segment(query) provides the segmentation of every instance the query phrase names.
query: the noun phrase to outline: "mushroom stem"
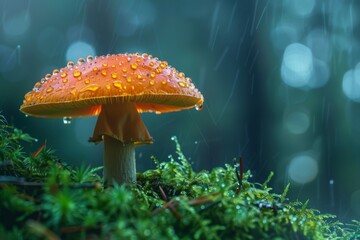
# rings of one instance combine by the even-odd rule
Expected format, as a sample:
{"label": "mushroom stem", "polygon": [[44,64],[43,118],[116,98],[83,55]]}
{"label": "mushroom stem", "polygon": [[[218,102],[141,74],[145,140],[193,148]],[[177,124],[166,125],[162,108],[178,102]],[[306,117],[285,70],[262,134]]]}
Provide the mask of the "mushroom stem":
{"label": "mushroom stem", "polygon": [[112,185],[114,181],[120,184],[125,183],[132,183],[136,182],[136,172],[135,149],[135,145],[131,144],[124,144],[118,140],[114,138],[104,135],[104,179],[107,184]]}
{"label": "mushroom stem", "polygon": [[115,181],[120,184],[126,183],[130,184],[136,181],[135,147],[141,144],[152,143],[152,139],[148,132],[134,103],[122,103],[118,104],[112,104],[102,105],[100,113],[94,131],[93,137],[88,140],[96,143],[104,140],[104,180],[106,183],[111,185]]}

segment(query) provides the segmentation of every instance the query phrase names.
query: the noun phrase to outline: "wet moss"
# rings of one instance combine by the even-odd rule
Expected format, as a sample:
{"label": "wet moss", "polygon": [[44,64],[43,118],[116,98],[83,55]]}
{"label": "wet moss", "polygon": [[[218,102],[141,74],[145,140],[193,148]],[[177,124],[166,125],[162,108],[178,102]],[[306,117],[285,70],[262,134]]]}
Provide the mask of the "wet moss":
{"label": "wet moss", "polygon": [[4,118],[0,116],[0,239],[358,239],[360,235],[360,222],[354,220],[352,224],[344,224],[338,221],[335,216],[321,213],[307,207],[308,202],[293,202],[285,197],[290,185],[286,187],[283,193],[274,193],[269,186],[273,172],[265,183],[252,183],[250,170],[243,174],[240,186],[237,173],[239,166],[226,165],[209,171],[194,172],[191,166],[182,152],[177,139],[173,138],[177,152],[166,162],[161,162],[153,156],[157,168],[137,175],[138,183],[134,186],[116,186],[103,189],[102,180],[98,173],[101,168],[73,167],[63,162],[48,147],[42,147],[33,154],[24,153],[21,145],[25,142],[35,142],[34,138],[7,124]]}

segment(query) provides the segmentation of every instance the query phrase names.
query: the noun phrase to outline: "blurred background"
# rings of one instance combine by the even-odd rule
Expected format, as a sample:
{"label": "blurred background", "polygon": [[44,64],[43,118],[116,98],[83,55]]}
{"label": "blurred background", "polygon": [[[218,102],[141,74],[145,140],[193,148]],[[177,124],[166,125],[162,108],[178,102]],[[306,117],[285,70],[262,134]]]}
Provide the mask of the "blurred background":
{"label": "blurred background", "polygon": [[26,117],[18,111],[25,93],[31,90],[35,82],[54,69],[64,67],[66,63],[88,55],[103,55],[108,53],[145,52],[165,60],[191,78],[206,99],[203,111],[191,110],[160,115],[143,114],[144,121],[155,140],[154,144],[137,148],[137,160],[138,172],[155,167],[149,156],[155,155],[161,161],[166,161],[169,154],[174,154],[175,147],[170,137],[177,136],[187,157],[197,171],[232,164],[233,159],[243,155],[246,169],[253,172],[253,181],[263,182],[272,170],[276,173],[270,185],[278,192],[282,192],[287,183],[292,183],[289,197],[293,200],[310,200],[310,206],[335,215],[345,221],[360,217],[360,66],[359,1],[311,0],[253,0],[152,1],[148,0],[126,1],[65,0],[61,1],[1,0],[0,5],[0,110],[7,120],[39,140],[37,144],[29,147],[29,151],[35,151],[45,141],[48,148],[53,148],[64,161],[76,165],[83,163],[97,166],[102,164],[103,144],[95,145],[87,142],[95,126],[96,118],[75,118],[71,124],[64,124],[62,119],[45,119]]}

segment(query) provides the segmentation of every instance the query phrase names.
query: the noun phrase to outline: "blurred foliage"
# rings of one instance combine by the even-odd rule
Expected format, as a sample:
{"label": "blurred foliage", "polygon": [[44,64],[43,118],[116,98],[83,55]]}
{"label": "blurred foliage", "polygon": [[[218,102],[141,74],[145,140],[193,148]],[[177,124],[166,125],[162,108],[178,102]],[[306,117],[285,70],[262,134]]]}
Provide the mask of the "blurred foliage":
{"label": "blurred foliage", "polygon": [[321,214],[316,210],[307,208],[308,202],[291,202],[285,197],[290,185],[288,185],[282,194],[273,193],[268,185],[273,174],[262,184],[250,182],[251,172],[244,173],[243,179],[240,183],[235,174],[239,167],[227,165],[222,168],[216,168],[211,171],[194,172],[191,166],[182,152],[177,139],[173,137],[176,147],[176,156],[169,156],[170,160],[164,163],[153,157],[157,167],[153,169],[137,175],[138,182],[135,186],[116,185],[110,188],[103,188],[101,177],[96,173],[102,168],[92,168],[83,166],[76,168],[67,165],[55,156],[53,151],[43,146],[31,155],[24,153],[20,144],[23,141],[32,142],[36,140],[15,127],[7,125],[5,119],[1,116],[0,131],[0,239],[358,239],[360,235],[360,222],[354,220],[352,224],[344,224],[336,220],[334,215]]}

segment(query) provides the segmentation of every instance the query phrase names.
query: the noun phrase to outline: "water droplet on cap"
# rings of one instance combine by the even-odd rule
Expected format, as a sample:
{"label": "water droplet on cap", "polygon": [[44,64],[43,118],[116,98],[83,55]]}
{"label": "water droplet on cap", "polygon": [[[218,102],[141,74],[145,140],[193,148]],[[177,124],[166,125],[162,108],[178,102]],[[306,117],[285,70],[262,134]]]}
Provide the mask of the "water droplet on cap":
{"label": "water droplet on cap", "polygon": [[133,63],[133,65],[132,63],[130,67],[132,68],[130,69],[136,70],[137,68],[137,64]]}
{"label": "water droplet on cap", "polygon": [[87,87],[86,87],[80,90],[80,93],[87,91],[91,91],[94,92],[98,90],[99,88],[100,87],[96,85],[92,85]]}
{"label": "water droplet on cap", "polygon": [[203,109],[203,105],[201,104],[197,104],[196,106],[195,104],[195,108],[197,111],[201,111]]}
{"label": "water droplet on cap", "polygon": [[186,83],[185,83],[181,81],[180,82],[179,80],[178,85],[182,87],[186,87]]}
{"label": "water droplet on cap", "polygon": [[53,91],[53,89],[54,88],[50,87],[48,88],[47,88],[46,92],[49,93]]}
{"label": "water droplet on cap", "polygon": [[80,77],[82,73],[80,72],[82,71],[76,70],[73,72],[73,76],[76,77]]}
{"label": "water droplet on cap", "polygon": [[92,61],[94,59],[93,56],[90,55],[86,57],[88,58],[86,59],[88,63],[89,62]]}
{"label": "water droplet on cap", "polygon": [[47,80],[51,78],[51,74],[46,74],[45,76],[45,80]]}
{"label": "water droplet on cap", "polygon": [[67,63],[67,67],[70,68],[72,68],[74,66],[74,62],[70,61]]}
{"label": "water droplet on cap", "polygon": [[164,61],[165,62],[161,62],[160,65],[161,68],[166,68],[168,64],[168,63]]}
{"label": "water droplet on cap", "polygon": [[160,68],[156,68],[155,71],[156,73],[160,74],[162,71],[162,69]]}
{"label": "water droplet on cap", "polygon": [[72,118],[70,117],[65,116],[64,118],[63,116],[63,123],[67,125],[70,124],[71,124]]}
{"label": "water droplet on cap", "polygon": [[53,75],[57,75],[59,72],[59,70],[58,69],[54,69],[52,73]]}
{"label": "water droplet on cap", "polygon": [[83,58],[79,58],[77,62],[80,66],[81,64],[85,63],[85,59]]}
{"label": "water droplet on cap", "polygon": [[62,72],[60,76],[62,77],[60,78],[64,78],[68,75],[67,74],[66,72]]}
{"label": "water droplet on cap", "polygon": [[111,76],[111,78],[116,79],[117,77],[117,73],[112,73]]}

